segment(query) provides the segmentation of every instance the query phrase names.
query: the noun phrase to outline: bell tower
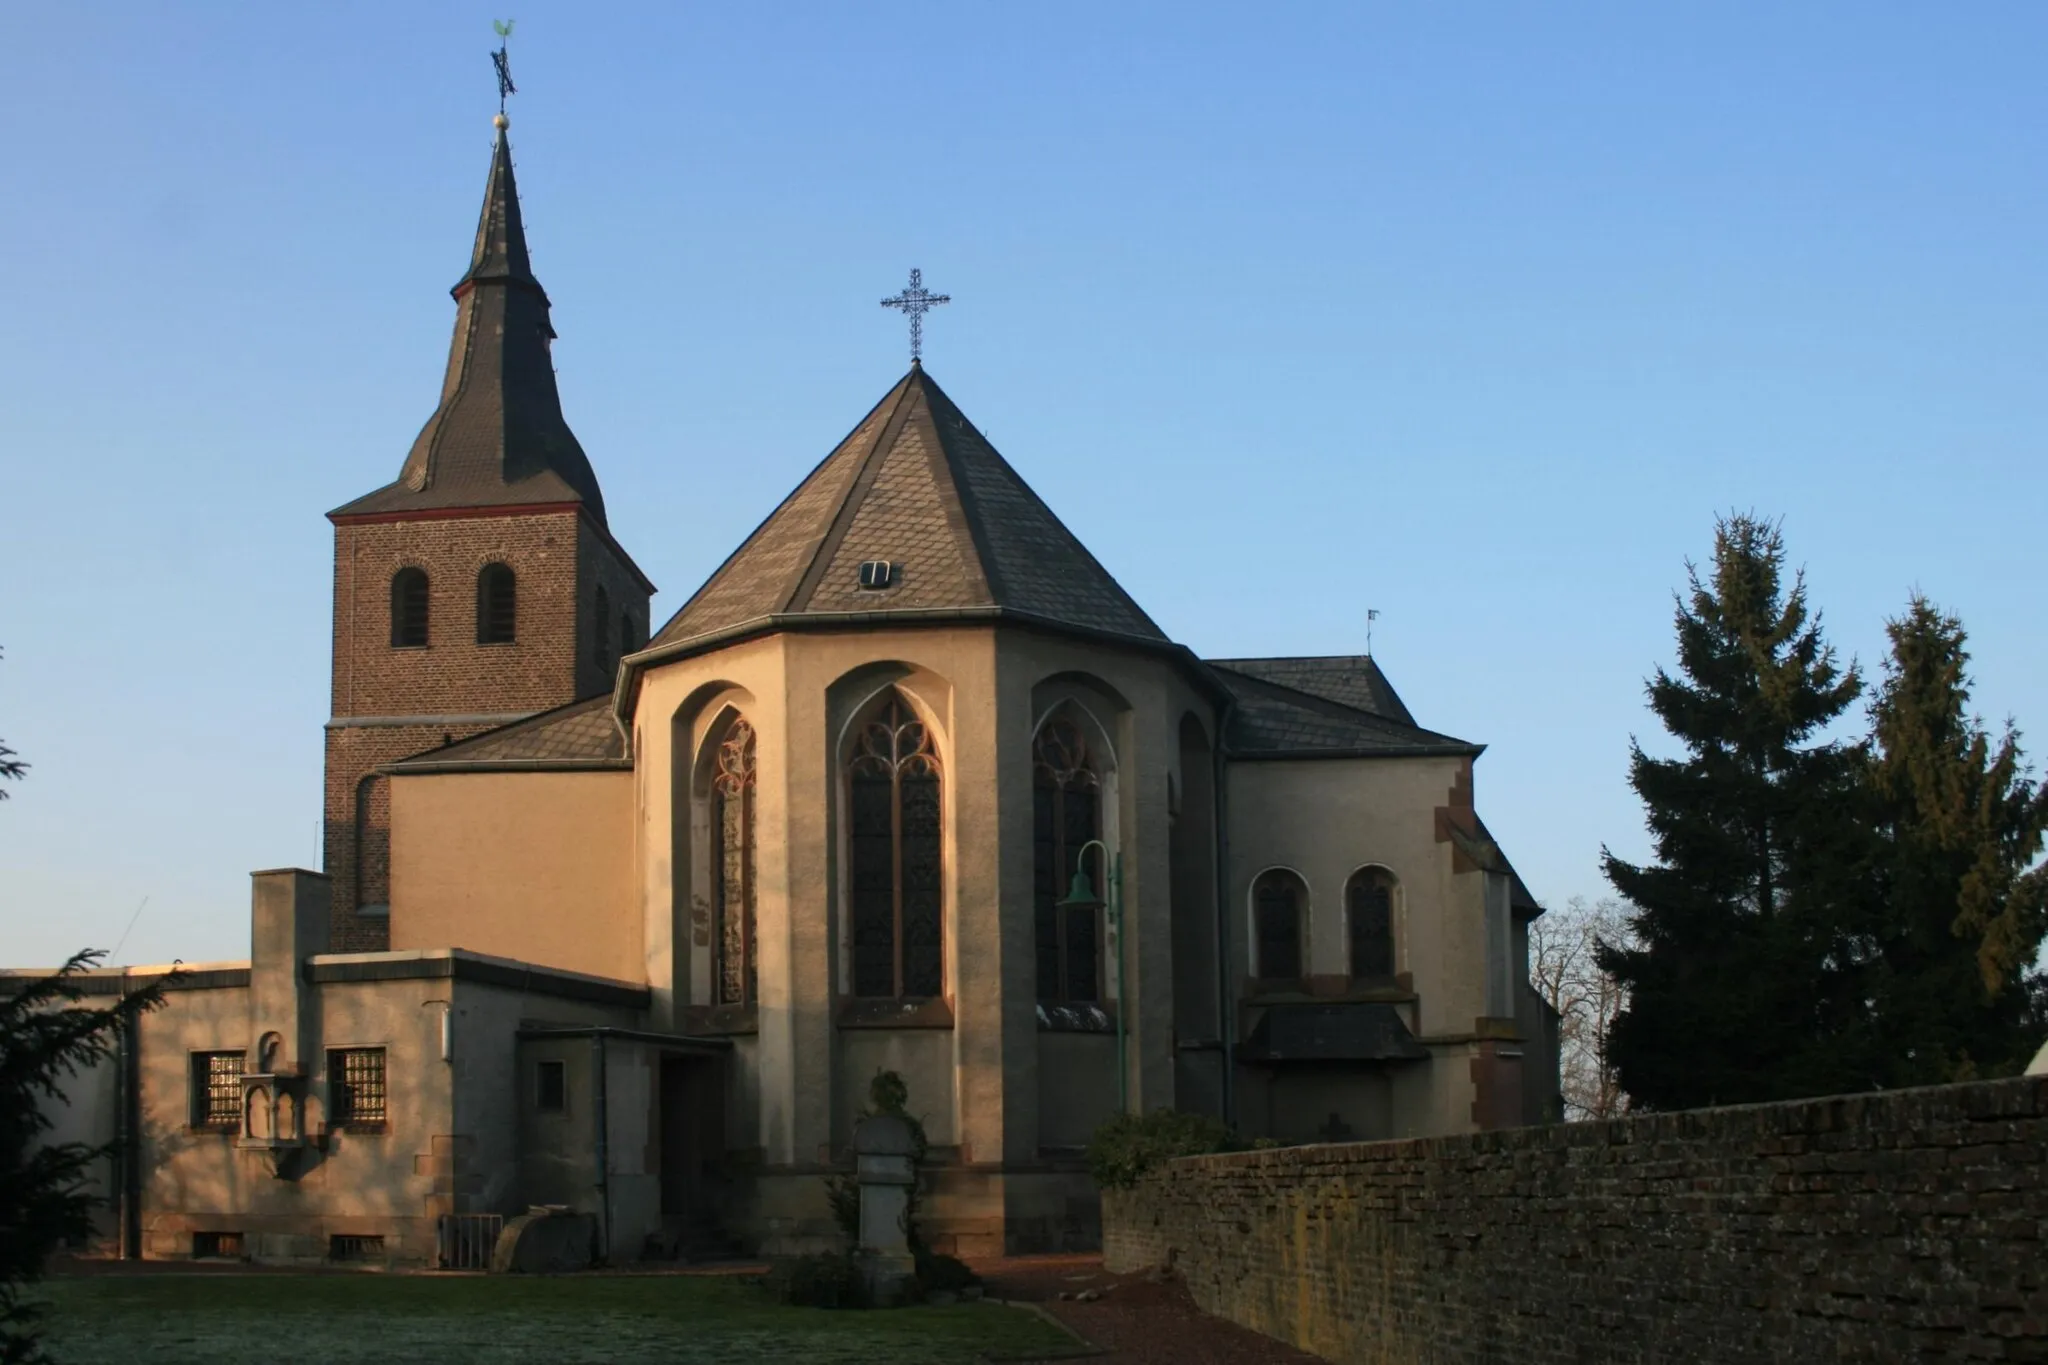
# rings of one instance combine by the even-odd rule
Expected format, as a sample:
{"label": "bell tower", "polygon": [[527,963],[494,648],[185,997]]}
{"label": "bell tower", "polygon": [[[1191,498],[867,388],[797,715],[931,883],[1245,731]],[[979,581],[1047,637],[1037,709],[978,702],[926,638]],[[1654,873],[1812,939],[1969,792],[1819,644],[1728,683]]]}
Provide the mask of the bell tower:
{"label": "bell tower", "polygon": [[646,643],[651,584],[609,532],[597,476],[561,412],[553,361],[549,298],[531,270],[504,114],[500,112],[482,211],[468,270],[451,290],[458,309],[440,400],[414,442],[396,480],[327,514],[335,529],[332,699],[325,743],[325,860],[333,885],[333,950],[374,951],[389,946],[390,814],[386,764],[609,689],[621,655]]}

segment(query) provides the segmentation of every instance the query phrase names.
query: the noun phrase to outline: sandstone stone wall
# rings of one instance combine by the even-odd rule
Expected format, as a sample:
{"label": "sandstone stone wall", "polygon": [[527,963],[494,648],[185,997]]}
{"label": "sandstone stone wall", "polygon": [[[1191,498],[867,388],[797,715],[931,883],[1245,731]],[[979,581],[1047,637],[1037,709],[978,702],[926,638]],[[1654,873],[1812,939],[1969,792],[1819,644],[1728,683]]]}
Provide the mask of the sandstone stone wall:
{"label": "sandstone stone wall", "polygon": [[1171,1263],[1203,1308],[1340,1362],[1518,1362],[2048,1360],[2048,1077],[1417,1140],[1303,1147],[1178,1161],[1134,1190],[1104,1196],[1104,1245],[1112,1270]]}

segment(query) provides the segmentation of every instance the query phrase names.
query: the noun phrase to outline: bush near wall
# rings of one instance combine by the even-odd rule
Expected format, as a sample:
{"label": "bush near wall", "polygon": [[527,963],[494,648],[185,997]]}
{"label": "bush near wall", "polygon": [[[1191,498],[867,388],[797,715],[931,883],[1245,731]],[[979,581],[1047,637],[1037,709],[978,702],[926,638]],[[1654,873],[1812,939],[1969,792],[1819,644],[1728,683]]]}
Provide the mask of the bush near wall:
{"label": "bush near wall", "polygon": [[1312,1146],[1180,1160],[1103,1199],[1105,1255],[1113,1271],[1172,1264],[1203,1308],[1340,1362],[1550,1362],[2048,1360],[2048,1076],[1399,1142]]}

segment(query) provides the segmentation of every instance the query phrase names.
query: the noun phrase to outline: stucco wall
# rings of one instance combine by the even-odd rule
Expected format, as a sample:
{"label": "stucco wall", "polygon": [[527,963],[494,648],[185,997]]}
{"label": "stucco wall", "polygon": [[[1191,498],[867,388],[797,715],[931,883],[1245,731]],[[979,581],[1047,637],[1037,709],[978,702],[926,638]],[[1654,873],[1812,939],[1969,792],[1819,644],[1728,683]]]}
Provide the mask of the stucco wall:
{"label": "stucco wall", "polygon": [[622,980],[644,980],[640,920],[633,891],[633,780],[628,772],[506,773],[502,774],[431,774],[392,780],[393,817],[391,942],[394,950],[453,947]]}
{"label": "stucco wall", "polygon": [[1707,1362],[2048,1358],[2048,1271],[2039,1240],[2048,1215],[2048,1077],[1400,1142],[1305,1147],[1181,1161],[1132,1190],[1104,1196],[1104,1253],[1115,1271],[1170,1263],[1203,1308],[1340,1362]]}

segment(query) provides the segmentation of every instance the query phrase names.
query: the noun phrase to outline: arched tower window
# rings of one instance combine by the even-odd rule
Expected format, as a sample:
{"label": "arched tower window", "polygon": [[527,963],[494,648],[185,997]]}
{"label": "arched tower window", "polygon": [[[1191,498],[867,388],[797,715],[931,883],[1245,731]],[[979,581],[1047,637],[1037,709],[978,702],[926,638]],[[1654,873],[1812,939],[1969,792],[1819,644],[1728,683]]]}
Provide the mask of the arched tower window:
{"label": "arched tower window", "polygon": [[508,565],[494,562],[485,566],[479,573],[477,609],[477,643],[482,644],[507,644],[515,642],[517,621],[516,576]]}
{"label": "arched tower window", "polygon": [[[1033,746],[1034,798],[1034,888],[1037,994],[1041,1001],[1098,1002],[1101,998],[1099,910],[1094,907],[1060,907],[1057,902],[1067,894],[1084,845],[1100,837],[1102,780],[1081,729],[1068,717],[1056,716],[1040,729]],[[1091,874],[1098,882],[1105,870],[1097,866]]]}
{"label": "arched tower window", "polygon": [[893,691],[857,732],[847,771],[849,795],[849,878],[855,996],[911,999],[937,997],[943,990],[942,950],[941,765],[928,730],[905,700]]}
{"label": "arched tower window", "polygon": [[393,647],[423,647],[429,644],[429,579],[424,569],[410,566],[401,569],[394,575],[391,584],[391,642]]}
{"label": "arched tower window", "polygon": [[716,1004],[744,1004],[756,999],[756,937],[755,830],[756,748],[754,728],[743,718],[735,718],[719,744],[712,784],[713,819],[720,850],[715,865],[713,895],[716,955],[714,969]]}
{"label": "arched tower window", "polygon": [[1393,915],[1394,876],[1384,868],[1364,868],[1352,876],[1347,888],[1347,930],[1351,976],[1356,980],[1391,978],[1395,973],[1395,955]]}
{"label": "arched tower window", "polygon": [[640,638],[637,623],[632,612],[628,610],[620,618],[621,655],[631,653],[639,649],[643,642]]}
{"label": "arched tower window", "polygon": [[1270,980],[1295,980],[1303,975],[1302,931],[1307,897],[1306,887],[1297,875],[1285,869],[1273,869],[1260,875],[1253,887],[1256,959],[1255,976]]}
{"label": "arched tower window", "polygon": [[601,584],[595,591],[595,604],[593,624],[593,662],[600,671],[609,673],[612,667],[611,638],[612,621],[609,594]]}

